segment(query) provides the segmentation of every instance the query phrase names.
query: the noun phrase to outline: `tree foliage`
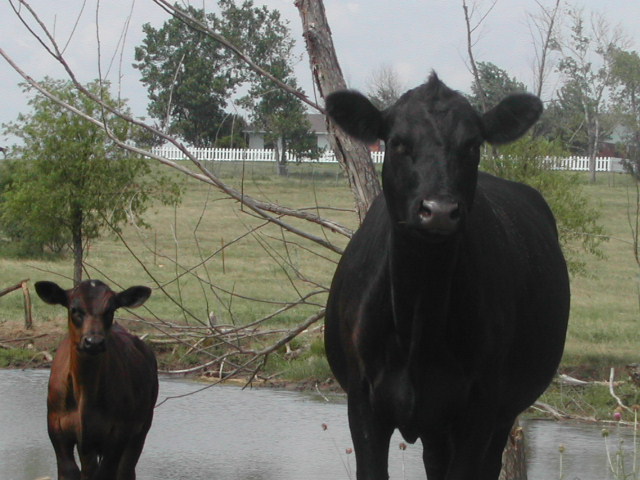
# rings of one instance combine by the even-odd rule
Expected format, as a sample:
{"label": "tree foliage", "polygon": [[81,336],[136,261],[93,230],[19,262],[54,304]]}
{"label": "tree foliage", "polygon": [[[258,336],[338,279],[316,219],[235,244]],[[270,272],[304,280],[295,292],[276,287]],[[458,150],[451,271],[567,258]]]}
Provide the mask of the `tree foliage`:
{"label": "tree foliage", "polygon": [[[140,70],[150,98],[149,114],[163,124],[169,133],[181,137],[194,146],[227,146],[240,143],[238,137],[246,125],[235,115],[228,112],[230,100],[241,84],[248,84],[248,94],[238,103],[249,110],[255,127],[267,131],[269,137],[281,139],[286,146],[298,153],[311,150],[309,126],[301,101],[276,87],[270,80],[258,75],[210,36],[189,26],[177,17],[173,17],[157,30],[148,24],[144,25],[145,39],[135,52],[137,63],[133,66]],[[297,89],[292,63],[294,42],[287,24],[276,10],[269,10],[266,6],[256,7],[252,0],[244,0],[239,6],[232,0],[218,0],[219,14],[208,13],[190,6],[183,10],[189,15],[223,36],[278,79]]]}
{"label": "tree foliage", "polygon": [[482,85],[478,85],[478,81],[474,79],[471,85],[471,94],[469,98],[470,103],[479,111],[483,111],[482,95],[487,105],[490,108],[498,104],[505,96],[515,93],[520,93],[526,91],[525,85],[514,77],[510,77],[508,73],[491,62],[477,62],[478,77]]}
{"label": "tree foliage", "polygon": [[617,124],[622,128],[623,149],[631,167],[630,171],[638,178],[640,163],[640,57],[636,51],[627,51],[616,49],[612,52],[611,59],[612,78],[614,88],[613,97],[616,113]]}
{"label": "tree foliage", "polygon": [[379,109],[382,110],[394,105],[406,89],[402,83],[396,71],[390,65],[382,65],[376,70],[372,74],[367,86],[367,95],[372,103]]}
{"label": "tree foliage", "polygon": [[[5,169],[6,178],[0,186],[0,230],[12,242],[17,243],[24,254],[41,253],[46,250],[56,251],[71,250],[74,257],[74,280],[79,281],[82,275],[82,261],[86,245],[110,228],[118,230],[128,220],[144,225],[141,216],[155,197],[165,202],[177,202],[180,193],[177,185],[163,176],[153,175],[148,162],[142,158],[128,154],[114,144],[100,127],[63,108],[52,100],[38,93],[28,101],[33,112],[19,115],[16,121],[3,126],[5,131],[21,139],[23,143],[12,148],[11,159]],[[132,135],[132,126],[127,122],[109,114],[85,96],[80,94],[70,82],[47,78],[41,83],[51,92],[64,101],[94,118],[101,118],[119,140],[126,140]],[[127,111],[123,102],[111,98],[108,84],[95,81],[85,86],[88,90],[101,97],[106,104]],[[33,94],[30,88],[24,85],[24,93]]]}
{"label": "tree foliage", "polygon": [[[205,34],[190,27],[176,17],[171,17],[158,30],[148,23],[143,26],[145,37],[141,46],[136,47],[134,67],[141,71],[141,82],[147,87],[149,99],[148,111],[151,117],[158,120],[166,132],[180,137],[197,147],[214,146],[217,138],[232,133],[225,111],[228,99],[242,80],[240,73],[232,67],[231,55],[217,42]],[[203,10],[188,6],[185,10],[194,18],[218,28],[219,20],[214,14],[205,14]]]}
{"label": "tree foliage", "polygon": [[570,10],[571,26],[570,40],[559,45],[562,56],[557,69],[566,78],[558,96],[559,107],[564,114],[559,119],[564,119],[565,138],[575,152],[589,156],[590,162],[591,181],[595,183],[595,158],[598,153],[601,142],[610,135],[612,126],[607,110],[607,95],[611,82],[611,54],[623,42],[617,31],[609,27],[602,17],[592,17],[591,28],[587,28],[582,10]]}
{"label": "tree foliage", "polygon": [[[222,29],[227,31],[227,38],[239,47],[271,74],[294,89],[298,89],[293,66],[293,50],[295,43],[291,37],[287,23],[282,20],[277,10],[270,11],[264,6],[256,8],[251,0],[247,0],[239,7],[231,0],[220,0],[219,4],[225,21]],[[250,111],[253,128],[266,132],[265,139],[278,149],[280,165],[286,164],[287,152],[291,152],[298,157],[317,158],[319,154],[315,136],[310,131],[311,126],[307,118],[305,108],[299,99],[277,87],[268,79],[252,71],[247,71],[247,80],[251,83],[248,93],[238,102]]]}
{"label": "tree foliage", "polygon": [[604,256],[600,247],[605,238],[605,231],[599,223],[600,213],[583,191],[583,181],[578,173],[557,171],[553,169],[555,159],[567,156],[567,152],[561,141],[528,135],[516,142],[500,147],[498,154],[488,154],[484,156],[481,165],[482,169],[500,177],[530,185],[542,193],[555,215],[562,246],[571,271],[577,274],[586,274],[585,253],[600,257]]}

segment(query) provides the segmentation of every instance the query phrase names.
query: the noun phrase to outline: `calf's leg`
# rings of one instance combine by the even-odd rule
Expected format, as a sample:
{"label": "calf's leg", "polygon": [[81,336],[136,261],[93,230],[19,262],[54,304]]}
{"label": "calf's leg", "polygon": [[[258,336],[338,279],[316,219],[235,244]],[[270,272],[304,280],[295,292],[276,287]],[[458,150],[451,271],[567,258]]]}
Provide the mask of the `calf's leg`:
{"label": "calf's leg", "polygon": [[129,441],[127,446],[124,451],[119,464],[117,474],[117,480],[135,480],[136,478],[135,469],[143,449],[147,433],[148,427],[139,434],[132,437]]}
{"label": "calf's leg", "polygon": [[76,439],[74,434],[62,429],[60,425],[61,422],[57,415],[50,414],[48,418],[48,431],[49,437],[55,452],[57,465],[58,480],[80,480],[81,476],[80,470],[75,461],[74,454],[74,450],[76,443]]}

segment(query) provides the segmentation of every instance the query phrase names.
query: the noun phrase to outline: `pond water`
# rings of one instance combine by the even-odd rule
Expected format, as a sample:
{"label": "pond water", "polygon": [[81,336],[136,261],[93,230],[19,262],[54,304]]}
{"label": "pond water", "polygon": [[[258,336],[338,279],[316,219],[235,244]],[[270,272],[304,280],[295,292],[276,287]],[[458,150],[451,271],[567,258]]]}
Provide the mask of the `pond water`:
{"label": "pond water", "polygon": [[[355,478],[355,457],[345,451],[351,447],[344,398],[328,401],[316,393],[302,393],[263,389],[246,389],[230,386],[214,386],[194,395],[169,400],[158,407],[137,470],[138,480],[212,480],[327,480]],[[42,477],[55,478],[55,457],[46,432],[46,386],[49,372],[45,370],[0,370],[0,480],[32,480]],[[565,445],[563,460],[564,479],[602,480],[613,478],[607,471],[606,453],[600,427],[543,421],[524,422],[528,450],[529,480],[548,480],[560,478],[560,462],[559,445]],[[424,479],[420,444],[409,445],[405,452],[397,448],[403,440],[397,433],[391,441],[390,478],[399,480]],[[161,378],[159,400],[192,392],[203,385],[189,381]],[[618,449],[618,434],[625,438],[626,448],[631,448],[633,441],[630,430],[618,432],[614,429],[609,440],[612,454]]]}

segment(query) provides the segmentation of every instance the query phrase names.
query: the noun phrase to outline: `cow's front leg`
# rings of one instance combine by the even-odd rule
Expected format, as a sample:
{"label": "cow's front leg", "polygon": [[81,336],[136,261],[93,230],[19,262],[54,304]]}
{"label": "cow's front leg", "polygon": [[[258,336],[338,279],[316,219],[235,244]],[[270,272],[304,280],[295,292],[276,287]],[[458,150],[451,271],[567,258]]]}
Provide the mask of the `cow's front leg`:
{"label": "cow's front leg", "polygon": [[109,441],[105,446],[104,450],[105,452],[100,462],[99,467],[92,480],[121,480],[118,475],[118,471],[122,457],[124,453],[124,447],[127,439],[122,439],[118,436],[114,436],[116,441]]}
{"label": "cow's front leg", "polygon": [[48,433],[56,455],[57,467],[58,476],[59,480],[80,480],[80,470],[75,461],[74,454],[74,450],[76,443],[76,438],[74,433],[72,427],[64,428],[62,426],[63,421],[62,416],[56,412],[48,414]]}
{"label": "cow's front leg", "polygon": [[423,447],[423,461],[428,480],[445,480],[448,471],[451,459],[451,447],[447,432],[439,431],[436,435],[432,432],[420,436]]}
{"label": "cow's front leg", "polygon": [[67,439],[56,439],[52,436],[52,442],[56,456],[58,477],[59,480],[80,480],[81,476],[80,470],[77,465],[74,458],[74,453],[75,441]]}
{"label": "cow's front leg", "polygon": [[368,390],[361,387],[350,390],[348,397],[348,415],[351,434],[356,456],[357,480],[388,480],[388,461],[389,441],[394,429],[389,420],[373,411]]}
{"label": "cow's front leg", "polygon": [[474,415],[468,415],[455,425],[453,432],[454,454],[446,480],[497,480],[500,472],[502,447],[504,447],[510,428],[499,423],[487,404],[485,409],[469,408],[468,410],[473,411]]}
{"label": "cow's front leg", "polygon": [[82,473],[81,478],[83,480],[93,480],[100,465],[100,460],[95,448],[80,444],[79,443],[78,450]]}

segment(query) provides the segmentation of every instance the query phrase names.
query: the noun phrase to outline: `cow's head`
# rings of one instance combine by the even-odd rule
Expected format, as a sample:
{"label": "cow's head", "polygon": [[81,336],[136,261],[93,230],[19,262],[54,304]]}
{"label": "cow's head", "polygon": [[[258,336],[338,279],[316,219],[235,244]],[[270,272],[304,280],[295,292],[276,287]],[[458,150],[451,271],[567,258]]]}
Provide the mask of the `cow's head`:
{"label": "cow's head", "polygon": [[494,144],[508,143],[522,136],[539,117],[542,111],[542,103],[537,97],[527,94],[511,95],[485,114],[478,113],[461,94],[448,88],[433,73],[427,83],[407,92],[390,108],[380,112],[364,95],[354,91],[339,91],[328,96],[326,102],[327,113],[340,127],[353,137],[370,144],[379,139],[384,140],[386,149],[382,175],[383,188],[389,212],[394,225],[423,233],[434,239],[442,239],[459,230],[474,200],[481,143],[486,142]]}
{"label": "cow's head", "polygon": [[149,298],[151,291],[148,287],[140,286],[131,287],[119,293],[115,293],[105,284],[98,280],[85,280],[72,289],[64,290],[55,283],[46,281],[36,282],[35,288],[38,295],[45,303],[62,305],[68,309],[69,333],[72,342],[80,352],[95,354],[105,351],[106,345],[106,339],[112,324],[115,310],[121,307],[132,308],[140,306]]}

